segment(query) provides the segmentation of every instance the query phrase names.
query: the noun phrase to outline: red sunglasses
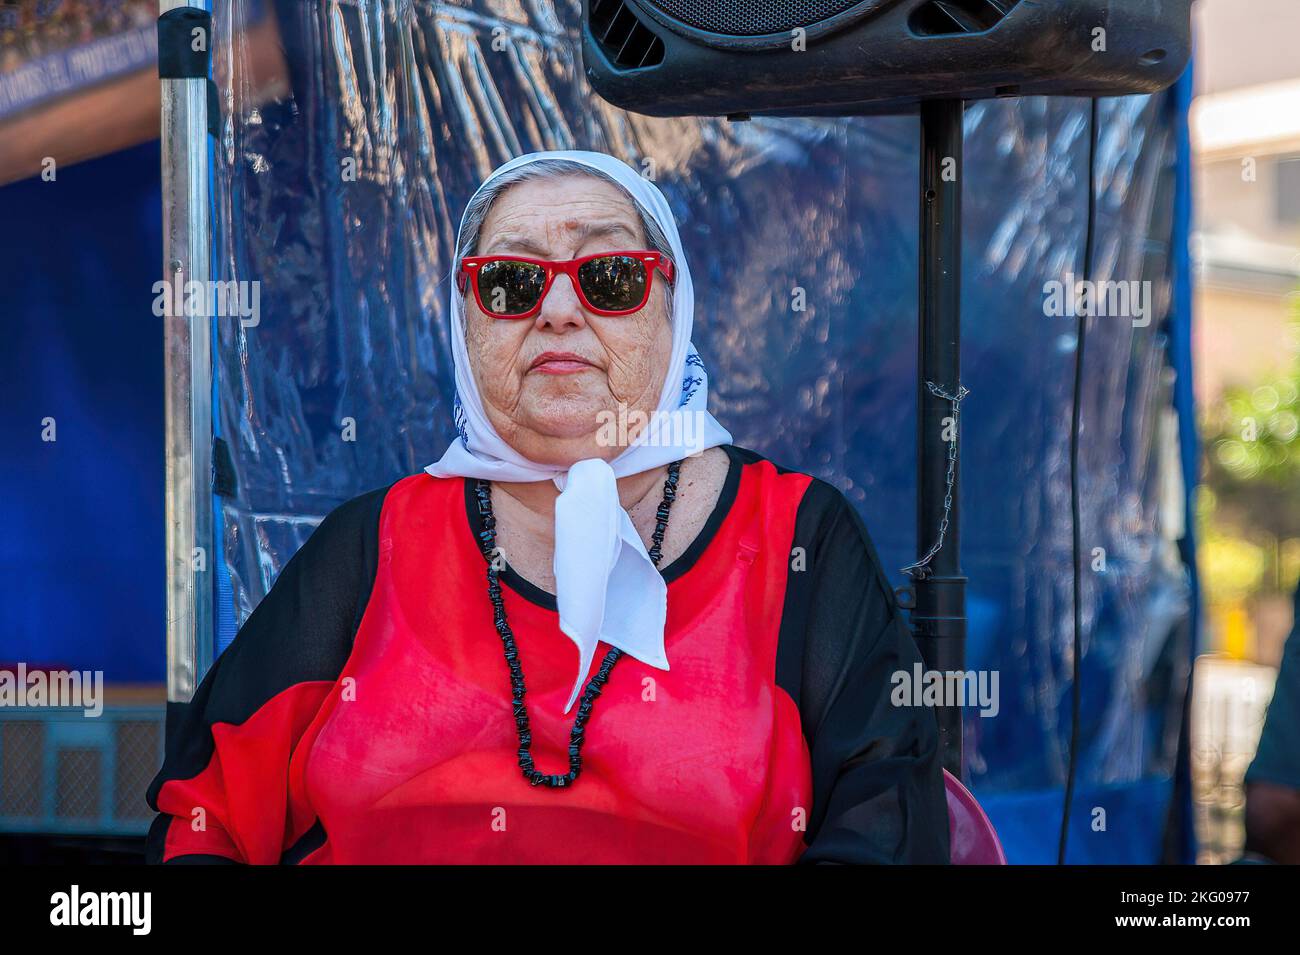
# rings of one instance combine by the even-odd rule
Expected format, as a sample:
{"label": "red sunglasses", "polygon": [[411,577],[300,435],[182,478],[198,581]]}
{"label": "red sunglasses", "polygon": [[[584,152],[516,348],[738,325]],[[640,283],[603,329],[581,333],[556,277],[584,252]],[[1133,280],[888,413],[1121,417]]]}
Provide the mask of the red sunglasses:
{"label": "red sunglasses", "polygon": [[627,315],[643,308],[649,298],[655,269],[661,270],[669,284],[673,281],[674,267],[670,258],[656,251],[618,251],[599,253],[567,261],[552,261],[505,255],[474,256],[462,259],[457,287],[464,293],[467,281],[472,285],[478,307],[486,314],[501,319],[527,319],[537,314],[557,275],[563,274],[569,277],[584,308],[600,316]]}

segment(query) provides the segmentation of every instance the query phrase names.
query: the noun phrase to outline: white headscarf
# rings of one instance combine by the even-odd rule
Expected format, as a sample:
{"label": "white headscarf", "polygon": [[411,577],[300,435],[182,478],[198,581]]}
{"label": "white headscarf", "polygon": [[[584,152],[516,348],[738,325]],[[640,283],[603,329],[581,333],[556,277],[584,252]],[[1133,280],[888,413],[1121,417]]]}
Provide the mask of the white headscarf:
{"label": "white headscarf", "polygon": [[599,152],[554,151],[526,154],[501,165],[479,188],[480,193],[498,176],[527,164],[550,159],[568,160],[599,171],[620,184],[646,216],[656,222],[669,241],[676,275],[672,304],[672,352],[656,411],[643,432],[610,463],[598,458],[580,460],[567,469],[538,464],[523,457],[499,437],[483,408],[466,349],[464,300],[454,280],[460,269],[459,257],[452,263],[451,336],[457,394],[456,423],[459,434],[439,461],[425,469],[430,475],[518,482],[553,480],[561,492],[556,502],[554,570],[561,630],[576,644],[580,656],[577,676],[565,713],[576,702],[600,640],[651,666],[668,670],[664,644],[667,588],[618,496],[616,479],[640,473],[732,441],[731,435],[707,412],[707,374],[691,340],[694,301],[692,280],[673,215],[661,191],[621,161]]}

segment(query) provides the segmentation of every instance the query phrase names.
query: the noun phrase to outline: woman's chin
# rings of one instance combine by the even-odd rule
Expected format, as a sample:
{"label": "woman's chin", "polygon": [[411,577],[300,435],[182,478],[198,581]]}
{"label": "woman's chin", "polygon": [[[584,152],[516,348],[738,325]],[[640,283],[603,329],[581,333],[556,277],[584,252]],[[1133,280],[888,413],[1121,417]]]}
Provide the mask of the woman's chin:
{"label": "woman's chin", "polygon": [[550,416],[536,422],[522,434],[516,434],[516,445],[523,444],[528,448],[516,447],[526,457],[538,463],[566,467],[577,461],[592,458],[613,459],[622,449],[601,441],[603,435],[594,409],[591,413]]}
{"label": "woman's chin", "polygon": [[594,436],[599,428],[609,401],[608,395],[590,395],[582,393],[570,393],[553,395],[539,395],[536,400],[529,403],[520,421],[530,430],[540,435],[565,440],[577,439],[587,436]]}

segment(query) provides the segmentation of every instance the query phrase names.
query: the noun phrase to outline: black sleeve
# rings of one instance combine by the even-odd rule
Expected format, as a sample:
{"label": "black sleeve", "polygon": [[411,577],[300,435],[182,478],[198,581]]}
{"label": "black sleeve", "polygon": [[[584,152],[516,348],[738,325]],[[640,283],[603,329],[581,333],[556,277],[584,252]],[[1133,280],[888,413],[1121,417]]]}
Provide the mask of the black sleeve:
{"label": "black sleeve", "polygon": [[793,544],[804,551],[792,554],[777,661],[778,680],[798,705],[812,761],[813,803],[802,863],[878,864],[882,863],[949,863],[949,825],[935,714],[929,707],[902,707],[891,704],[892,675],[900,671],[910,674],[919,654],[860,517],[838,490],[815,479],[800,504]]}
{"label": "black sleeve", "polygon": [[[377,564],[379,515],[387,491],[386,487],[351,500],[329,514],[285,566],[272,587],[201,682],[190,703],[168,703],[164,764],[146,793],[150,807],[160,813],[149,831],[145,856],[149,863],[161,863],[170,832],[174,846],[192,843],[194,849],[167,861],[180,864],[227,863],[233,859],[204,849],[234,852],[234,846],[256,844],[257,836],[240,828],[260,828],[260,821],[245,819],[229,792],[232,785],[241,788],[241,798],[265,784],[265,812],[269,817],[284,810],[284,755],[295,744],[290,727],[277,725],[245,747],[219,753],[212,729],[215,724],[242,725],[274,698],[296,685],[336,680],[347,660],[374,581]],[[187,836],[186,806],[202,806],[214,830],[202,838]],[[216,788],[200,776],[219,757],[226,784]]]}
{"label": "black sleeve", "polygon": [[1254,760],[1249,767],[1245,777],[1246,783],[1263,782],[1300,790],[1300,586],[1294,594],[1294,626],[1284,645],[1282,659]]}

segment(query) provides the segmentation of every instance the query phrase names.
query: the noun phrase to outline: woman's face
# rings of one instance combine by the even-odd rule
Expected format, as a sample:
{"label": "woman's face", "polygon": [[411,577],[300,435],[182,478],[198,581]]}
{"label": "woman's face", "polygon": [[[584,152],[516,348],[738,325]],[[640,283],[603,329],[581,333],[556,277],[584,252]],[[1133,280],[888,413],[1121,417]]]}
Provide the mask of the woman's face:
{"label": "woman's face", "polygon": [[[647,306],[629,315],[606,317],[586,312],[567,275],[557,275],[536,317],[526,320],[497,319],[481,312],[471,290],[466,293],[467,348],[471,367],[487,416],[499,435],[518,452],[534,462],[566,467],[581,459],[617,457],[623,446],[607,441],[619,420],[628,421],[625,437],[630,441],[657,406],[671,351],[670,296],[662,273],[656,273]],[[567,260],[594,253],[647,248],[640,220],[631,200],[614,184],[581,174],[521,182],[507,189],[493,204],[480,232],[477,255],[515,254],[536,259]]]}

